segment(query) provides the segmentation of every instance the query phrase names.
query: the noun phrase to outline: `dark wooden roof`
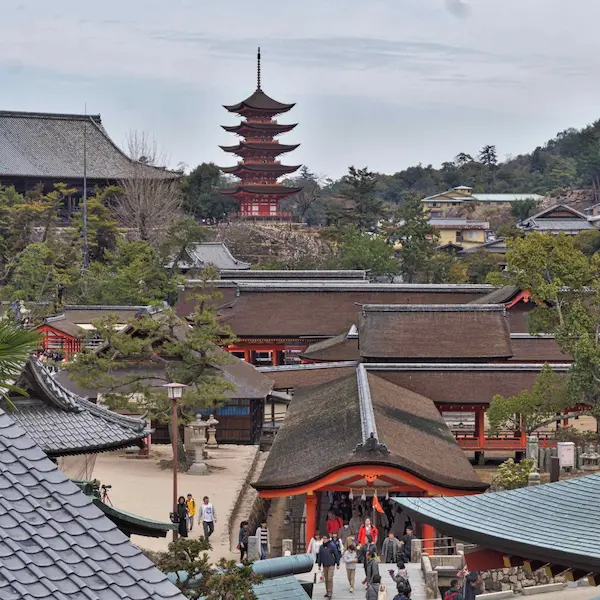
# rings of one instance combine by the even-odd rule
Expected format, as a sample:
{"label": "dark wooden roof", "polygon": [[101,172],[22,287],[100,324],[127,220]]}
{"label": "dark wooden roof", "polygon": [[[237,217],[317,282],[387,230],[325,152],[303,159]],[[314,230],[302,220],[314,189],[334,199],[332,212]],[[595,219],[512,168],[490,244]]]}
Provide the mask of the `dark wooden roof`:
{"label": "dark wooden roof", "polygon": [[220,308],[219,313],[224,322],[228,323],[235,335],[239,337],[287,337],[326,338],[335,336],[347,331],[356,321],[362,304],[448,304],[468,302],[489,291],[489,286],[382,284],[327,284],[310,283],[264,284],[256,283],[239,283],[239,294],[229,306]]}
{"label": "dark wooden roof", "polygon": [[589,476],[515,490],[487,494],[446,498],[400,498],[394,499],[414,518],[420,522],[430,524],[444,534],[502,553],[588,572],[597,572],[600,564],[600,513],[598,509],[598,492],[600,488],[600,473]]}
{"label": "dark wooden roof", "polygon": [[358,337],[349,338],[346,332],[339,335],[310,345],[301,355],[302,358],[321,362],[330,361],[339,361],[354,360],[358,361],[360,357],[358,346]]}
{"label": "dark wooden roof", "polygon": [[[345,466],[361,464],[378,464],[397,467],[439,486],[455,489],[482,491],[487,487],[480,480],[431,400],[394,385],[372,374],[364,374],[361,382],[360,365],[352,374],[336,381],[304,389],[296,393],[290,405],[284,422],[277,435],[259,479],[253,486],[259,490],[289,488],[309,483]],[[389,452],[356,448],[364,441],[365,413],[361,410],[366,394],[373,414],[377,440],[386,445]],[[362,390],[359,398],[359,385]]]}
{"label": "dark wooden roof", "polygon": [[571,356],[562,352],[559,347],[554,337],[550,335],[544,335],[538,336],[525,333],[511,333],[511,347],[513,351],[512,361],[519,362],[553,362],[566,363],[572,360]]}
{"label": "dark wooden roof", "polygon": [[[369,365],[369,370],[375,371],[381,377],[429,398],[437,404],[452,404],[459,405],[480,404],[487,405],[496,394],[508,397],[532,387],[537,376],[544,366],[540,363],[523,364],[510,362],[502,364],[400,364]],[[551,367],[558,372],[567,372],[570,365],[564,364],[555,364]],[[276,373],[269,373],[269,377],[276,380]]]}
{"label": "dark wooden roof", "polygon": [[273,122],[253,122],[243,121],[242,123],[232,126],[221,126],[225,131],[233,133],[238,133],[245,130],[263,132],[272,135],[276,135],[288,132],[295,128],[298,124],[280,124]]}
{"label": "dark wooden roof", "polygon": [[224,105],[224,108],[230,112],[236,113],[240,113],[247,109],[263,111],[269,113],[278,114],[286,112],[295,106],[295,103],[287,104],[279,102],[273,99],[266,94],[259,88],[250,96],[241,102],[233,105]]}
{"label": "dark wooden roof", "polygon": [[223,151],[231,153],[238,153],[245,150],[262,151],[277,154],[289,152],[298,148],[300,144],[287,145],[276,142],[245,142],[241,141],[237,145],[231,146],[219,146]]}
{"label": "dark wooden roof", "polygon": [[425,360],[438,359],[473,360],[506,359],[512,355],[507,317],[503,305],[460,304],[448,305],[369,305],[363,305],[359,325],[359,348],[361,357],[368,359]]}
{"label": "dark wooden roof", "polygon": [[0,177],[22,177],[42,179],[83,180],[84,136],[87,140],[87,177],[91,180],[113,181],[131,176],[133,164],[136,171],[152,177],[177,178],[181,175],[166,170],[133,162],[110,138],[102,124],[100,115],[83,115],[0,111]]}
{"label": "dark wooden roof", "polygon": [[274,383],[274,389],[278,390],[293,389],[295,390],[340,379],[354,373],[357,365],[357,361],[342,361],[344,362],[315,364],[288,365],[275,367],[258,367],[259,371],[270,378]]}
{"label": "dark wooden roof", "polygon": [[289,166],[273,163],[266,163],[262,164],[252,163],[243,163],[230,167],[219,167],[222,172],[232,174],[240,173],[245,171],[261,173],[276,174],[287,174],[292,173],[299,169],[301,165]]}
{"label": "dark wooden roof", "polygon": [[488,294],[479,297],[469,302],[472,304],[506,304],[515,298],[521,291],[519,287],[515,286],[504,286],[504,287],[496,289]]}
{"label": "dark wooden roof", "polygon": [[221,280],[288,280],[355,280],[359,282],[367,279],[367,275],[368,271],[364,270],[278,270],[258,269],[240,270],[226,269],[220,271],[220,276]]}

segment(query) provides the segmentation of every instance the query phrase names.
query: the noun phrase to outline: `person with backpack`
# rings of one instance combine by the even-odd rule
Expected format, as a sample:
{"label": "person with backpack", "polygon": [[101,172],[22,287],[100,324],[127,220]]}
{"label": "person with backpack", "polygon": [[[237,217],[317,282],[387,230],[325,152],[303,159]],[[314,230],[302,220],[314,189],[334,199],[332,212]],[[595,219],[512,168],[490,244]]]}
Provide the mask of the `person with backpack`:
{"label": "person with backpack", "polygon": [[464,596],[462,594],[460,590],[459,582],[457,579],[453,579],[450,583],[450,588],[445,592],[444,596],[444,600],[464,600]]}
{"label": "person with backpack", "polygon": [[392,579],[396,584],[397,591],[399,595],[403,594],[409,599],[412,589],[408,577],[407,571],[404,562],[400,559],[397,564],[397,572],[395,575],[393,570],[389,570],[389,573]]}
{"label": "person with backpack", "polygon": [[366,591],[366,600],[387,600],[387,590],[385,585],[381,583],[381,578],[379,575],[375,575],[372,582],[367,586]]}

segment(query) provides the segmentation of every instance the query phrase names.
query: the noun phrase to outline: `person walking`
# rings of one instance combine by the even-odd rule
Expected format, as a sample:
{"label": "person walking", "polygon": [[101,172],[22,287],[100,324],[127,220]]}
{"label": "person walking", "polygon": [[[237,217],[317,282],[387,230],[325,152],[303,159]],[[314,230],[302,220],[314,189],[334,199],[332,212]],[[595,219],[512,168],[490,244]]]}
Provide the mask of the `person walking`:
{"label": "person walking", "polygon": [[249,525],[248,521],[243,521],[240,526],[238,538],[238,545],[237,547],[240,552],[240,562],[243,563],[245,558],[247,559],[248,553],[249,533]]}
{"label": "person walking", "polygon": [[456,578],[450,581],[450,588],[445,592],[444,596],[444,600],[464,600],[464,596],[462,594],[460,590],[459,582]]}
{"label": "person walking", "polygon": [[462,592],[465,600],[475,600],[478,593],[480,593],[482,585],[482,580],[478,571],[470,571],[466,576],[463,583]]}
{"label": "person walking", "polygon": [[367,551],[366,555],[365,574],[365,579],[363,582],[367,587],[373,583],[374,577],[380,575],[379,570],[379,566],[374,554],[372,551]]}
{"label": "person walking", "polygon": [[331,536],[331,542],[335,544],[338,549],[340,556],[343,554],[344,550],[344,546],[338,534],[334,532]]}
{"label": "person walking", "polygon": [[383,541],[381,555],[382,562],[387,563],[396,564],[402,556],[402,547],[399,541],[395,536],[393,532],[390,531],[386,539]]}
{"label": "person walking", "polygon": [[405,597],[409,598],[412,590],[408,577],[407,569],[406,568],[404,562],[400,559],[397,564],[397,571],[395,574],[393,569],[389,570],[389,573],[392,579],[396,584],[397,591],[400,596],[404,595]]}
{"label": "person walking", "polygon": [[332,511],[329,511],[327,516],[326,525],[326,530],[330,537],[334,533],[339,533],[339,530],[343,527],[343,520]]}
{"label": "person walking", "polygon": [[307,553],[312,555],[316,563],[317,556],[320,546],[321,548],[322,542],[321,536],[319,530],[316,530],[313,536],[310,541],[307,549]]}
{"label": "person walking", "polygon": [[261,560],[265,560],[270,552],[270,542],[268,529],[266,519],[261,524],[256,530],[255,535],[259,546],[260,556]]}
{"label": "person walking", "polygon": [[185,497],[181,496],[178,499],[176,510],[176,514],[178,522],[178,532],[179,536],[188,538],[188,509]]}
{"label": "person walking", "polygon": [[412,540],[417,539],[414,533],[412,525],[408,525],[406,528],[406,534],[402,538],[403,545],[402,552],[404,562],[411,562],[412,554]]}
{"label": "person walking", "polygon": [[201,520],[203,525],[204,537],[208,540],[214,531],[215,525],[217,521],[216,518],[216,513],[212,503],[209,502],[209,497],[205,496],[203,499],[203,503],[201,506],[201,510],[199,516],[199,520]]}
{"label": "person walking", "polygon": [[347,577],[348,578],[349,588],[350,593],[354,593],[356,570],[358,562],[358,558],[355,546],[352,543],[344,553],[342,558],[345,564]]}
{"label": "person walking", "polygon": [[194,522],[194,518],[196,514],[197,509],[196,502],[191,493],[188,493],[186,502],[188,509],[188,530],[192,532]]}
{"label": "person walking", "polygon": [[344,520],[343,525],[339,531],[339,536],[345,548],[348,544],[347,541],[349,537],[353,537],[353,533],[348,521]]}
{"label": "person walking", "polygon": [[359,515],[358,510],[354,509],[351,518],[349,522],[349,526],[353,537],[356,539],[359,531],[361,527],[362,523],[361,519]]}
{"label": "person walking", "polygon": [[381,579],[380,575],[374,575],[372,582],[367,585],[366,592],[366,600],[387,600],[387,593],[386,586],[381,583]]}
{"label": "person walking", "polygon": [[366,518],[363,524],[360,528],[358,533],[357,540],[359,544],[364,545],[367,539],[367,536],[371,536],[373,543],[377,544],[377,538],[379,533],[377,529],[371,522],[370,518]]}
{"label": "person walking", "polygon": [[323,542],[319,550],[317,561],[319,571],[323,570],[323,575],[326,589],[325,598],[332,598],[333,590],[333,578],[335,569],[339,569],[340,557],[337,547],[332,543],[327,534],[324,534],[322,538]]}

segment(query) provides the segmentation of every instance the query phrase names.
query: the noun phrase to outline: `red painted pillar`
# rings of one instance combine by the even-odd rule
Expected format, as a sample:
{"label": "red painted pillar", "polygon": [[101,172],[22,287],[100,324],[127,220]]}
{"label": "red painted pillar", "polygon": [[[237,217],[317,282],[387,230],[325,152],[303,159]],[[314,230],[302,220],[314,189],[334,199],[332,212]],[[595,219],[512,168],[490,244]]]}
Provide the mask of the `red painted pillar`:
{"label": "red painted pillar", "polygon": [[308,546],[317,528],[317,497],[315,493],[311,492],[306,494],[305,499],[305,516],[306,520],[305,529],[306,547],[308,550]]}
{"label": "red painted pillar", "polygon": [[245,362],[250,363],[251,361],[251,357],[250,350],[246,349],[244,349],[244,358]]}
{"label": "red painted pillar", "polygon": [[423,552],[427,553],[430,556],[434,554],[434,546],[435,530],[433,526],[428,524],[422,524],[422,535],[423,545],[422,543]]}
{"label": "red painted pillar", "polygon": [[271,350],[272,358],[272,362],[273,366],[278,366],[279,364],[279,359],[278,352],[276,347],[273,347]]}
{"label": "red painted pillar", "polygon": [[476,411],[476,424],[475,424],[477,439],[478,446],[483,450],[485,445],[485,412],[483,408],[478,408]]}

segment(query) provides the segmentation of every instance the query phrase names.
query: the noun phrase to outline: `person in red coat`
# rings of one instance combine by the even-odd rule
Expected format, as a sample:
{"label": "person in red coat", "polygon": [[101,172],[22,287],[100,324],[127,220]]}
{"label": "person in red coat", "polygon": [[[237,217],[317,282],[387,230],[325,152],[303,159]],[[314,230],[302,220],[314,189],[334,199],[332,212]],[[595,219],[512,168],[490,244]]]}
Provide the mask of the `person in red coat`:
{"label": "person in red coat", "polygon": [[372,539],[372,543],[377,543],[378,531],[376,527],[372,525],[371,521],[368,517],[364,522],[364,524],[360,527],[357,538],[358,543],[362,546],[367,543],[367,535],[370,535]]}
{"label": "person in red coat", "polygon": [[343,525],[343,521],[340,517],[335,515],[332,511],[329,511],[326,522],[326,528],[327,532],[330,536],[334,533],[339,533],[339,531]]}

